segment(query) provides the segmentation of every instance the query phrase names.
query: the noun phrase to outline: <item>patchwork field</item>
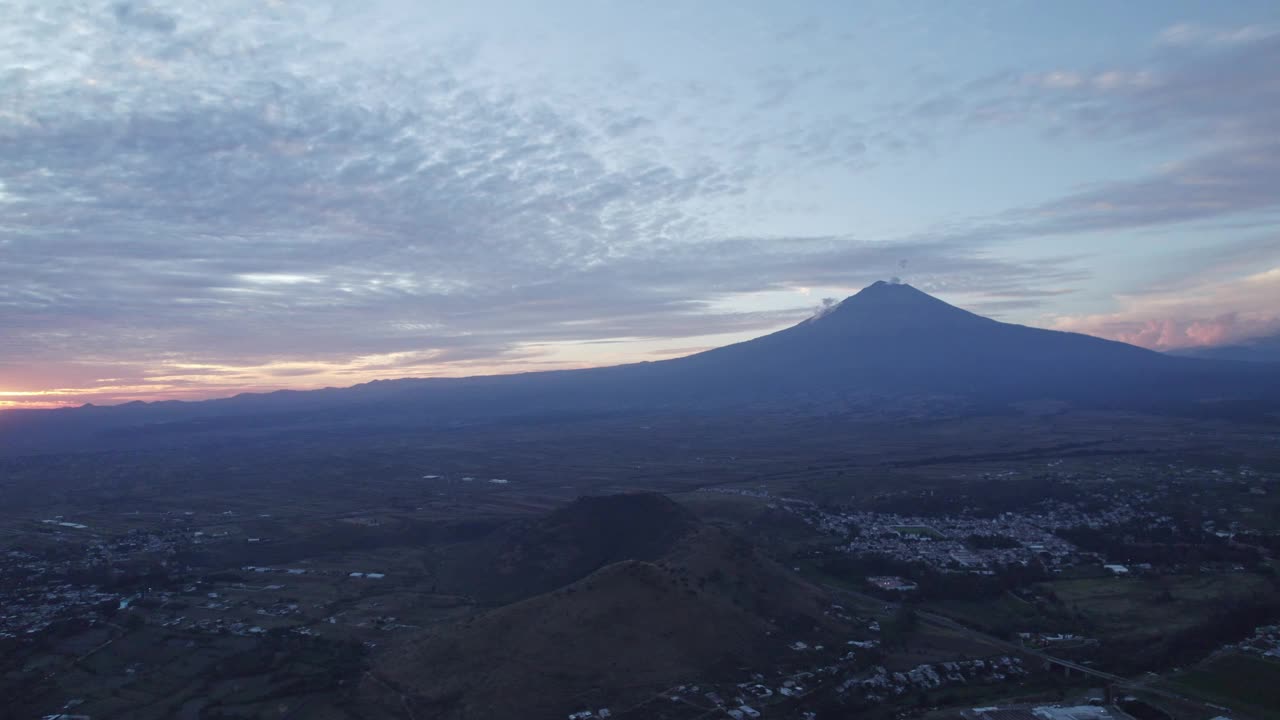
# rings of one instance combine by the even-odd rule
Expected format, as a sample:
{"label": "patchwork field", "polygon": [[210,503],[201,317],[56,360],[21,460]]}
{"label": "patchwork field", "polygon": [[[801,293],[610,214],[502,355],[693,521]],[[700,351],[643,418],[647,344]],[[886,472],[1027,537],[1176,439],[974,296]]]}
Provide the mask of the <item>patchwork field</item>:
{"label": "patchwork field", "polygon": [[1110,635],[1157,638],[1175,631],[1192,627],[1206,614],[1233,600],[1244,600],[1265,589],[1269,583],[1258,575],[1240,573],[1231,575],[1228,582],[1221,574],[1124,578],[1110,577],[1071,580],[1045,583],[1042,587],[1056,594],[1065,607],[1081,615],[1089,624]]}

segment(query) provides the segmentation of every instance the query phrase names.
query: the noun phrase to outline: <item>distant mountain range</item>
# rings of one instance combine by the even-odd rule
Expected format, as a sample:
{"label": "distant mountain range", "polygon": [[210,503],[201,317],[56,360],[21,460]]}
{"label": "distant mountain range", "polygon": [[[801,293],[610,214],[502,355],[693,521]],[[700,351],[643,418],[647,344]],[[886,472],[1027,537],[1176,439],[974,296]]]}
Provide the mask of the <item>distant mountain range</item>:
{"label": "distant mountain range", "polygon": [[730,413],[759,408],[796,413],[826,413],[851,407],[882,407],[886,412],[938,402],[979,412],[1030,401],[1052,401],[1069,407],[1268,418],[1280,407],[1280,366],[1168,355],[1094,337],[1003,323],[959,309],[907,285],[877,282],[818,316],[764,337],[676,359],[591,369],[462,378],[378,381],[349,388],[251,394],[203,402],[132,403],[122,406],[0,413],[0,453],[14,454],[59,449],[139,447],[261,436],[268,433],[445,427],[465,423],[588,417],[601,414]]}
{"label": "distant mountain range", "polygon": [[1184,357],[1249,362],[1280,362],[1280,334],[1255,338],[1235,344],[1211,347],[1188,348],[1172,351],[1168,354]]}

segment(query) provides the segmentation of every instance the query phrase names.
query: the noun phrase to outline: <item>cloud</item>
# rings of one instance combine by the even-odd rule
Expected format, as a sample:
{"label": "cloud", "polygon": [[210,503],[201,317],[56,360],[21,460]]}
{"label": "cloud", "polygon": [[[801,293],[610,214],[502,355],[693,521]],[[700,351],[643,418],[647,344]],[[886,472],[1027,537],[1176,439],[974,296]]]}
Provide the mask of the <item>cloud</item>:
{"label": "cloud", "polygon": [[1106,183],[1008,216],[1036,233],[1074,233],[1150,226],[1211,219],[1251,212],[1274,212],[1280,205],[1280,139],[1268,138],[1230,144],[1170,165],[1142,178]]}
{"label": "cloud", "polygon": [[1132,71],[1120,70],[1107,70],[1088,75],[1073,71],[1062,70],[1026,75],[1023,81],[1028,85],[1052,91],[1081,89],[1086,90],[1115,91],[1139,89],[1154,87],[1157,83],[1156,77],[1152,72],[1143,70]]}
{"label": "cloud", "polygon": [[[730,236],[707,221],[757,181],[757,170],[699,155],[678,158],[620,150],[618,137],[637,147],[654,147],[658,119],[625,107],[580,115],[471,71],[470,51],[449,46],[395,58],[367,57],[333,34],[345,4],[290,4],[235,0],[214,4],[81,3],[53,0],[0,30],[0,42],[12,56],[0,73],[0,290],[2,393],[49,386],[75,389],[75,398],[184,396],[293,381],[312,383],[412,374],[464,374],[540,367],[547,344],[609,340],[640,345],[649,341],[761,332],[804,317],[804,306],[767,312],[725,312],[717,302],[733,295],[801,285],[846,287],[893,274],[901,257],[912,256],[916,284],[941,290],[1006,289],[1081,277],[1053,262],[1014,262],[993,258],[974,248],[929,240],[888,244],[843,237]],[[812,155],[846,154],[844,128],[792,140]],[[803,74],[763,79],[778,103],[811,79]]]}
{"label": "cloud", "polygon": [[1096,335],[1159,350],[1221,345],[1280,332],[1280,265],[1263,271],[1222,280],[1206,280],[1188,287],[1173,290],[1157,288],[1147,292],[1119,297],[1120,309],[1113,313],[1060,317],[1052,321],[1053,328]]}
{"label": "cloud", "polygon": [[[1280,73],[1280,34],[1251,27],[1211,32],[1181,30],[1205,41],[1192,48],[1189,42],[1176,43],[1129,66],[997,73],[970,83],[963,91],[947,90],[935,100],[950,110],[942,116],[971,131],[1020,126],[1039,130],[1055,144],[1127,144],[1172,154],[1175,159],[1154,167],[1135,167],[1129,177],[1099,182],[1049,200],[962,223],[932,235],[958,242],[1006,241],[1246,218],[1264,224],[1280,210]],[[914,111],[902,120],[902,125],[942,122],[936,112]]]}
{"label": "cloud", "polygon": [[[760,333],[804,318],[806,299],[751,313],[732,309],[732,299],[804,286],[830,293],[900,273],[900,258],[913,258],[908,281],[928,291],[978,298],[992,312],[1035,309],[1088,278],[1077,256],[1016,260],[991,251],[999,241],[1272,212],[1278,203],[1276,37],[1237,32],[1235,41],[1165,42],[1149,60],[1136,65],[1002,74],[854,117],[845,103],[795,113],[800,97],[854,93],[846,71],[831,72],[813,59],[747,74],[741,94],[699,75],[677,90],[620,69],[609,92],[564,98],[476,67],[485,39],[427,42],[412,32],[371,43],[350,30],[366,20],[347,2],[265,3],[258,0],[175,3],[46,0],[0,29],[0,338],[0,403],[30,402],[32,398],[185,397],[234,389],[350,382],[381,376],[489,372],[582,364],[559,348],[602,342],[615,357],[643,357],[706,344],[708,338]],[[1178,163],[998,215],[884,241],[851,234],[749,233],[726,218],[756,203],[790,172],[861,173],[902,154],[936,149],[948,123],[970,129],[1017,122],[1039,123],[1063,139],[1172,138],[1189,151]],[[834,41],[811,23],[798,47]],[[56,396],[15,395],[43,388],[68,390]]]}
{"label": "cloud", "polygon": [[1179,23],[1166,28],[1159,33],[1158,40],[1161,44],[1179,47],[1214,46],[1228,46],[1248,44],[1277,35],[1276,28],[1255,24],[1230,28],[1212,27],[1194,23]]}
{"label": "cloud", "polygon": [[1280,57],[1280,33],[1244,28],[1222,34],[1235,40],[1203,47],[1172,46],[1127,65],[1115,65],[1086,68],[1051,68],[1038,71],[998,73],[971,83],[960,92],[950,91],[949,98],[963,97],[953,114],[972,128],[990,125],[994,119],[1044,125],[1052,137],[1118,140],[1157,137],[1199,144],[1265,137],[1273,133],[1279,111],[1280,82],[1272,71]]}
{"label": "cloud", "polygon": [[1140,320],[1085,318],[1084,322],[1074,323],[1065,321],[1058,324],[1058,329],[1080,331],[1158,350],[1221,345],[1238,339],[1253,337],[1274,327],[1274,322],[1241,324],[1234,313],[1213,318],[1164,318]]}

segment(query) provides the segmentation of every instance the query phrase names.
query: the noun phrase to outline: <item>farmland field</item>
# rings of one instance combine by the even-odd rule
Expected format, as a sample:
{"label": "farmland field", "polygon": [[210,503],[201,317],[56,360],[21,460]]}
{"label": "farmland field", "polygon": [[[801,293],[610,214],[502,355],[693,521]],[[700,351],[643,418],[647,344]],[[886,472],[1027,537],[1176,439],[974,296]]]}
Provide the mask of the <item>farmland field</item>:
{"label": "farmland field", "polygon": [[1227,600],[1243,598],[1265,585],[1265,580],[1257,576],[1242,573],[1232,576],[1230,583],[1224,583],[1221,575],[1081,579],[1045,583],[1043,587],[1051,589],[1068,609],[1081,614],[1087,621],[1110,634],[1140,636],[1157,636],[1193,625],[1198,617]]}
{"label": "farmland field", "polygon": [[1179,691],[1194,695],[1215,703],[1248,704],[1251,712],[1262,718],[1280,718],[1280,663],[1252,655],[1240,654],[1231,654],[1217,657],[1194,669],[1176,676],[1170,682]]}

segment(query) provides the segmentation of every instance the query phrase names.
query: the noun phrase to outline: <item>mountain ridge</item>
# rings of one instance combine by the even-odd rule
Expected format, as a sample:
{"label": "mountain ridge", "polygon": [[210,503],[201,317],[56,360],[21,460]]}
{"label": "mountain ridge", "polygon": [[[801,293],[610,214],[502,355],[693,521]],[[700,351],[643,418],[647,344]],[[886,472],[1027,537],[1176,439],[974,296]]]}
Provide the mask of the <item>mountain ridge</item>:
{"label": "mountain ridge", "polygon": [[1226,345],[1186,348],[1170,351],[1166,354],[1175,356],[1199,359],[1235,361],[1240,362],[1269,363],[1280,362],[1280,333],[1247,339]]}
{"label": "mountain ridge", "polygon": [[595,414],[736,413],[756,406],[810,413],[871,399],[889,405],[912,398],[948,399],[977,408],[997,408],[1020,402],[1050,400],[1090,408],[1271,417],[1280,401],[1280,372],[1269,366],[1176,357],[1101,338],[1001,322],[955,307],[908,285],[879,282],[868,287],[821,314],[771,334],[674,359],[593,368],[457,378],[408,378],[312,391],[282,391],[187,403],[177,401],[0,414],[0,453],[39,452],[51,447],[129,447],[251,436],[261,432],[429,427],[515,419],[585,417]]}

